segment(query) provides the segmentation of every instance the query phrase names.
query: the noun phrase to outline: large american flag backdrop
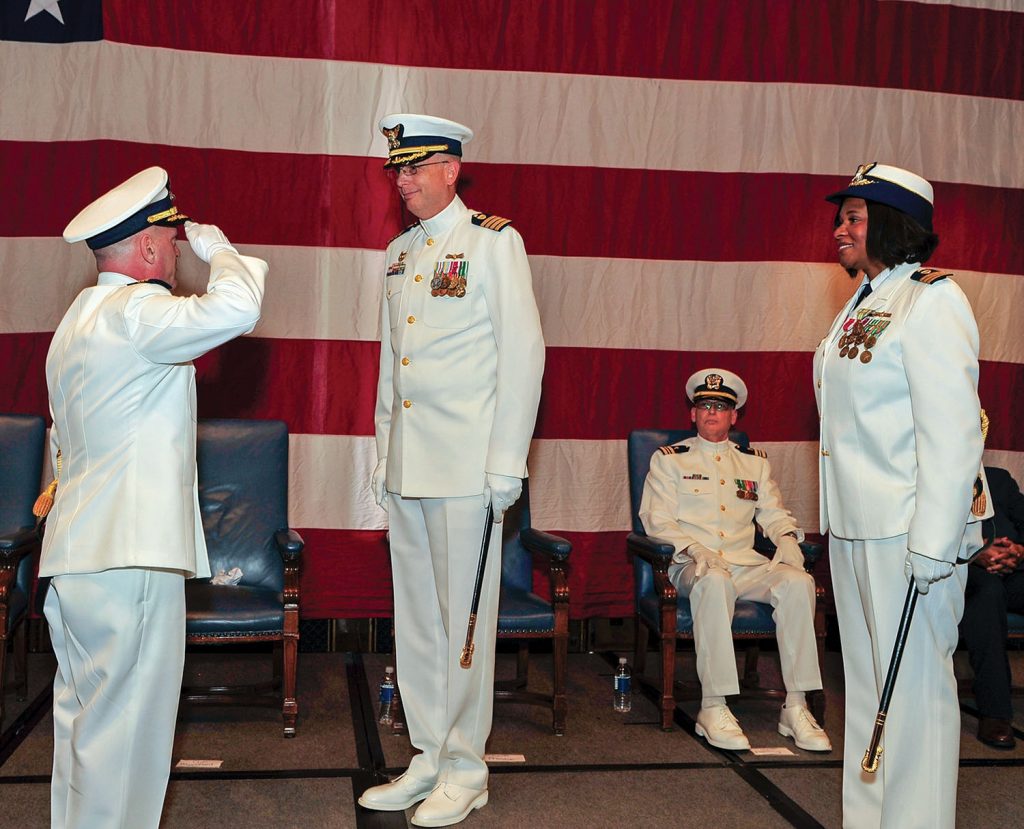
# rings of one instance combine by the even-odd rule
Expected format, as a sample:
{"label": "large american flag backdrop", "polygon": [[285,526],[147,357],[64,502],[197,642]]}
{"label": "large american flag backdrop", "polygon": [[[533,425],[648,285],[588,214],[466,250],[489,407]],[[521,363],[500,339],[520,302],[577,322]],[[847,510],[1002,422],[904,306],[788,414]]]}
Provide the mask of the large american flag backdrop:
{"label": "large american flag backdrop", "polygon": [[[360,617],[391,613],[385,518],[366,490],[375,455],[372,435],[383,246],[411,217],[403,216],[381,168],[386,145],[374,126],[384,113],[422,110],[474,126],[461,195],[470,207],[511,217],[527,241],[548,349],[543,398],[530,461],[533,523],[572,539],[572,612],[576,618],[631,613],[631,574],[623,544],[629,521],[624,439],[632,428],[686,424],[683,381],[694,369],[717,364],[741,373],[752,393],[740,424],[768,452],[788,504],[806,529],[817,530],[816,414],[810,376],[811,352],[854,286],[835,262],[831,208],[821,197],[846,182],[858,164],[876,159],[909,167],[934,181],[941,246],[932,264],[954,271],[972,301],[982,334],[981,398],[992,418],[986,460],[1024,473],[1024,433],[1016,426],[1024,389],[1020,230],[1024,214],[1024,165],[1016,139],[1024,133],[1024,9],[1012,0],[977,0],[959,5],[865,0],[759,0],[671,2],[536,0],[280,0],[223,2],[132,0],[4,0],[0,14],[0,362],[1,410],[47,414],[43,360],[54,328],[75,294],[96,276],[85,245],[68,246],[59,236],[69,217],[98,194],[149,164],[166,166],[180,206],[199,220],[218,223],[241,249],[272,264],[263,317],[255,333],[198,360],[200,415],[284,419],[291,431],[290,520],[307,540],[302,606],[307,617]],[[185,290],[201,290],[206,273],[185,244],[180,268]]]}

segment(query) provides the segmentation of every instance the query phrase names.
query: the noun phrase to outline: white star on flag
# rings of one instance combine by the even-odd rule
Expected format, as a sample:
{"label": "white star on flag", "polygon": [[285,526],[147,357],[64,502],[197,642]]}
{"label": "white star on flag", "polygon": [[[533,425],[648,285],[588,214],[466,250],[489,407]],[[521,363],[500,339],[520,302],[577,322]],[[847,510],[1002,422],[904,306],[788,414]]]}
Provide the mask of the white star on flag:
{"label": "white star on flag", "polygon": [[51,15],[63,25],[65,24],[59,7],[59,0],[31,0],[26,13],[25,21],[45,11]]}

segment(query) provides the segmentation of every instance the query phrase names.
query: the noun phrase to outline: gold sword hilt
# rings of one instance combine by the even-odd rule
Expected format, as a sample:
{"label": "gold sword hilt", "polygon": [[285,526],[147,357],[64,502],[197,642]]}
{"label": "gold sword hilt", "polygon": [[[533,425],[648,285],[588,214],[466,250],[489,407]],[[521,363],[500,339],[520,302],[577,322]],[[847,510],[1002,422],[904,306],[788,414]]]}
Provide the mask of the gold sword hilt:
{"label": "gold sword hilt", "polygon": [[866,751],[861,764],[862,770],[868,773],[874,774],[877,771],[883,750],[881,747],[877,747],[872,758],[870,751]]}
{"label": "gold sword hilt", "polygon": [[468,621],[466,641],[462,650],[459,661],[460,667],[467,669],[471,667],[473,654],[475,649],[475,644],[473,640],[476,622],[476,614],[471,614]]}
{"label": "gold sword hilt", "polygon": [[883,751],[880,744],[887,714],[880,711],[877,716],[869,745],[862,760],[861,765],[862,770],[868,773],[873,774],[877,771]]}

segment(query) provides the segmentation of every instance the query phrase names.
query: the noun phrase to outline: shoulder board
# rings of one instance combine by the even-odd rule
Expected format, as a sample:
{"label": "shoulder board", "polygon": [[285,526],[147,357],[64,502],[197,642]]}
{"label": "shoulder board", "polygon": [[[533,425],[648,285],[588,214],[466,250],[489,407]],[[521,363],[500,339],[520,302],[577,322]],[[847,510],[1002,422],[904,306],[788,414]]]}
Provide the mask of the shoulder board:
{"label": "shoulder board", "polygon": [[667,445],[659,447],[658,451],[665,455],[680,454],[685,453],[689,451],[689,447],[684,445]]}
{"label": "shoulder board", "polygon": [[737,445],[737,449],[742,453],[767,459],[767,454],[764,450],[741,446]]}
{"label": "shoulder board", "polygon": [[497,232],[502,230],[510,224],[512,220],[494,215],[482,213],[475,213],[472,217],[472,224],[483,227]]}
{"label": "shoulder board", "polygon": [[951,272],[944,272],[937,269],[925,268],[917,271],[911,276],[911,280],[930,285],[953,275]]}
{"label": "shoulder board", "polygon": [[403,235],[419,225],[419,222],[414,222],[405,228],[397,234],[387,241],[387,245],[390,245],[394,241]]}

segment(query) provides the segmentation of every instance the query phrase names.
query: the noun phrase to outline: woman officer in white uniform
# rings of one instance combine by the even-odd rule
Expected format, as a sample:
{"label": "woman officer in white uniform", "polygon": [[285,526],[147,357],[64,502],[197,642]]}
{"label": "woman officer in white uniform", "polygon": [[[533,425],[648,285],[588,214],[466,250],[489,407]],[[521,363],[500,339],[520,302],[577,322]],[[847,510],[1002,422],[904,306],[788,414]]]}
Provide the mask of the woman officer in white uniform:
{"label": "woman officer in white uniform", "polygon": [[[819,466],[821,531],[831,531],[829,552],[846,678],[846,715],[843,799],[844,827],[937,828],[954,826],[959,750],[959,711],[951,658],[964,602],[965,562],[981,545],[980,525],[972,512],[972,491],[979,472],[982,448],[977,388],[979,335],[969,302],[949,273],[923,267],[939,243],[932,229],[933,189],[925,179],[901,168],[874,163],[861,166],[848,186],[826,198],[838,206],[834,232],[839,262],[853,277],[862,274],[860,285],[835,320],[814,354],[814,381],[821,422]],[[868,744],[910,577],[921,592],[888,715],[882,762],[874,776],[861,771],[860,760]]]}

